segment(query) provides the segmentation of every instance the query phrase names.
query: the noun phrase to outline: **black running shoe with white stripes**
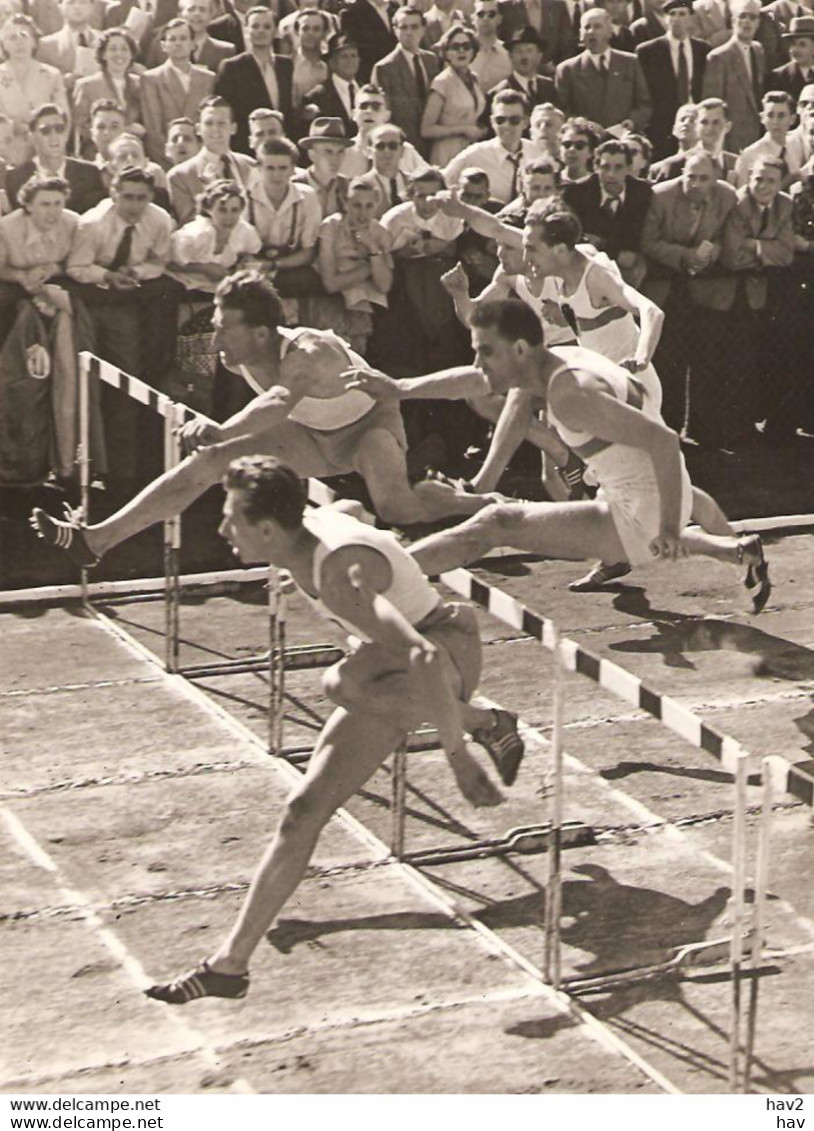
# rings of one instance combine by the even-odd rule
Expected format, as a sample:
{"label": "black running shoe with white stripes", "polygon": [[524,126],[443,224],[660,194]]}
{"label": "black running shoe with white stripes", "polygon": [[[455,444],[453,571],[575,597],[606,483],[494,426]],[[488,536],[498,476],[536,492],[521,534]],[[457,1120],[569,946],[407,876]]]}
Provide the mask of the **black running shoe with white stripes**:
{"label": "black running shoe with white stripes", "polygon": [[480,728],[472,732],[472,738],[485,749],[494,764],[503,783],[508,787],[514,784],[525,751],[524,742],[518,732],[518,717],[512,713],[499,708],[491,710],[495,720],[492,728]]}
{"label": "black running shoe with white stripes", "polygon": [[30,524],[40,538],[53,547],[65,551],[79,568],[89,568],[98,564],[99,558],[89,547],[80,523],[81,511],[72,510],[66,502],[64,506],[66,518],[62,519],[55,518],[39,508],[34,509],[30,517]]}
{"label": "black running shoe with white stripes", "polygon": [[249,973],[236,975],[225,974],[212,970],[207,961],[203,959],[197,967],[170,983],[153,985],[144,991],[147,997],[169,1004],[182,1005],[194,1000],[206,997],[217,997],[233,999],[240,999],[246,996],[249,986]]}

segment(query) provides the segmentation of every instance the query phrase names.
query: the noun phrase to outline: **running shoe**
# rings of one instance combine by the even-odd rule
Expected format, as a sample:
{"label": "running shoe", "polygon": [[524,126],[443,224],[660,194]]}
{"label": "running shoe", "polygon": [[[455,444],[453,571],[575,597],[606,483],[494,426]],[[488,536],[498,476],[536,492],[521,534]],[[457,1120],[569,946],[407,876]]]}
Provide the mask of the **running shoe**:
{"label": "running shoe", "polygon": [[212,970],[206,960],[202,960],[198,966],[174,981],[166,984],[155,984],[144,991],[145,995],[153,999],[169,1004],[182,1005],[194,1000],[209,996],[234,999],[240,999],[246,996],[249,986],[249,973],[237,975],[224,974]]}
{"label": "running shoe", "polygon": [[587,498],[588,494],[584,480],[585,464],[574,452],[569,452],[568,458],[564,466],[555,468],[567,489],[569,501],[576,501]]}
{"label": "running shoe", "polygon": [[587,592],[602,591],[605,585],[629,574],[632,568],[629,563],[623,562],[610,564],[599,562],[594,565],[586,575],[568,584],[568,590],[580,593]]}
{"label": "running shoe", "polygon": [[495,766],[502,782],[507,786],[511,786],[516,779],[520,764],[523,758],[525,749],[523,740],[517,731],[518,719],[516,715],[502,709],[492,709],[495,722],[491,728],[480,728],[472,732],[472,739],[485,748]]}
{"label": "running shoe", "polygon": [[747,568],[744,583],[746,589],[755,591],[751,594],[753,612],[758,615],[766,605],[772,590],[772,586],[768,570],[768,564],[764,555],[762,540],[758,534],[742,535],[738,540],[738,559],[741,564],[746,559]]}
{"label": "running shoe", "polygon": [[80,524],[81,510],[74,510],[64,503],[65,519],[55,518],[39,508],[33,510],[29,520],[32,527],[40,538],[50,545],[67,552],[75,564],[83,569],[95,566],[100,559],[89,547]]}

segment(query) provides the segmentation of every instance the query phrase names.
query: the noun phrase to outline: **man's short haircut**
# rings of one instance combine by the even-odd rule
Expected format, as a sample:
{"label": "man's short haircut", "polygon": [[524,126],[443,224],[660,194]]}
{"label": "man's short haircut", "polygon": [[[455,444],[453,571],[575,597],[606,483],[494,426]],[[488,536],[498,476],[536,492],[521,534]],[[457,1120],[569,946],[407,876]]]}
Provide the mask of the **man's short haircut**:
{"label": "man's short haircut", "polygon": [[67,113],[59,106],[54,103],[45,103],[34,110],[28,120],[29,129],[34,129],[39,121],[44,117],[57,116],[61,119],[63,123],[67,126],[69,121]]}
{"label": "man's short haircut", "polygon": [[495,329],[499,336],[511,342],[523,340],[533,347],[544,345],[543,327],[537,315],[525,302],[516,299],[480,302],[475,305],[470,320],[470,326],[474,328]]}
{"label": "man's short haircut", "polygon": [[253,327],[265,327],[271,330],[276,330],[283,320],[282,305],[278,293],[268,278],[263,274],[255,270],[241,270],[228,276],[221,281],[215,292],[215,303],[223,309],[233,309],[242,313],[244,324]]}
{"label": "man's short haircut", "polygon": [[228,490],[240,491],[243,497],[243,513],[247,520],[254,524],[266,519],[276,522],[285,530],[294,531],[301,527],[307,499],[307,489],[304,483],[293,469],[272,456],[244,456],[230,462],[222,485]]}
{"label": "man's short haircut", "polygon": [[546,157],[541,157],[532,161],[525,166],[522,171],[523,177],[534,175],[552,175],[558,179],[558,165],[553,159]]}
{"label": "man's short haircut", "polygon": [[123,143],[129,144],[136,144],[140,149],[142,153],[146,155],[145,144],[143,139],[136,134],[125,131],[116,136],[111,142],[109,148],[111,152],[120,148]]}
{"label": "man's short haircut", "polygon": [[112,187],[117,189],[127,184],[142,184],[147,186],[151,192],[155,193],[155,178],[152,172],[146,169],[139,168],[134,166],[128,166],[115,174],[112,180]]}
{"label": "man's short haircut", "polygon": [[553,112],[560,116],[564,121],[566,117],[565,113],[551,102],[546,102],[544,103],[540,103],[533,107],[531,113],[532,120],[535,116],[539,117],[543,113],[549,114]]}
{"label": "man's short haircut", "polygon": [[234,113],[230,104],[226,99],[219,95],[210,95],[202,100],[199,105],[197,117],[199,122],[205,110],[209,109],[226,110],[229,114],[232,121],[234,121]]}
{"label": "man's short haircut", "polygon": [[582,116],[573,116],[566,119],[560,129],[557,137],[562,138],[568,132],[580,134],[587,139],[592,153],[605,135],[600,125]]}
{"label": "man's short haircut", "polygon": [[484,187],[488,190],[490,189],[490,180],[488,174],[482,169],[476,166],[469,166],[461,170],[458,179],[459,186],[462,183]]}
{"label": "man's short haircut", "polygon": [[263,156],[286,156],[290,158],[293,164],[296,164],[298,156],[298,150],[296,145],[292,141],[285,137],[272,137],[262,142],[257,150],[258,157]]}
{"label": "man's short haircut", "polygon": [[789,92],[778,90],[772,90],[765,93],[762,98],[762,108],[771,105],[785,105],[792,114],[795,108],[795,100]]}
{"label": "man's short haircut", "polygon": [[194,34],[190,24],[185,20],[179,17],[176,17],[168,21],[161,33],[161,42],[164,42],[170,31],[180,28],[185,28],[190,32],[190,36],[194,38]]}
{"label": "man's short haircut", "polygon": [[66,201],[70,193],[70,186],[67,180],[57,176],[47,177],[35,175],[30,178],[20,188],[18,194],[18,200],[22,208],[28,212],[28,206],[34,199],[39,192],[47,191],[64,193]]}
{"label": "man's short haircut", "polygon": [[566,246],[569,250],[573,250],[582,237],[582,227],[578,218],[572,211],[564,209],[553,211],[547,208],[545,200],[532,203],[526,218],[526,224],[535,228],[546,245],[552,247],[562,244]]}
{"label": "man's short haircut", "polygon": [[430,166],[424,169],[414,172],[407,179],[408,188],[412,190],[416,185],[431,182],[439,186],[441,190],[445,190],[447,186],[444,175],[440,168],[434,166]]}
{"label": "man's short haircut", "polygon": [[421,20],[422,25],[426,25],[426,18],[424,12],[419,8],[410,4],[404,4],[398,8],[393,15],[391,21],[394,27],[399,19],[406,16],[418,16]]}
{"label": "man's short haircut", "polygon": [[519,105],[522,109],[524,114],[529,114],[529,100],[522,92],[511,90],[502,90],[496,94],[493,100],[491,112],[493,114],[498,106]]}
{"label": "man's short haircut", "polygon": [[274,13],[270,6],[271,5],[261,5],[257,4],[248,9],[248,10],[245,14],[245,20],[247,24],[249,19],[254,14],[271,14],[274,19],[275,26],[277,21]]}
{"label": "man's short haircut", "polygon": [[180,117],[172,120],[167,127],[167,137],[180,126],[188,126],[191,130],[195,131],[195,124],[192,119],[185,117]]}
{"label": "man's short haircut", "polygon": [[622,139],[610,139],[601,143],[594,152],[595,164],[604,154],[613,155],[623,155],[626,159],[628,165],[632,164],[633,158],[633,152],[630,146]]}
{"label": "man's short haircut", "polygon": [[254,110],[249,114],[248,119],[249,123],[265,120],[269,118],[274,118],[283,123],[284,117],[281,111],[265,107],[261,107]]}
{"label": "man's short haircut", "polygon": [[715,97],[709,97],[702,100],[696,104],[697,111],[700,112],[705,110],[710,111],[721,110],[725,119],[730,121],[728,104],[725,100]]}
{"label": "man's short haircut", "polygon": [[356,95],[356,106],[362,99],[375,98],[382,101],[387,108],[388,102],[387,96],[383,89],[374,83],[368,83],[359,88]]}
{"label": "man's short haircut", "polygon": [[324,29],[326,33],[330,30],[331,26],[330,20],[326,12],[315,7],[300,9],[297,13],[294,23],[295,30],[299,33],[303,19],[311,17],[317,17],[321,19]]}
{"label": "man's short haircut", "polygon": [[371,191],[374,195],[378,195],[378,189],[373,183],[364,179],[364,176],[356,176],[349,181],[348,188],[348,194],[358,191]]}
{"label": "man's short haircut", "polygon": [[95,51],[95,56],[101,70],[105,70],[105,55],[108,45],[113,39],[118,37],[124,39],[131,53],[131,62],[136,59],[138,52],[138,47],[135,40],[128,30],[119,26],[106,29],[99,33]]}
{"label": "man's short haircut", "polygon": [[403,130],[398,126],[392,123],[383,123],[374,127],[370,132],[368,140],[372,146],[377,139],[385,133],[394,133],[398,135],[401,145],[406,140],[406,136]]}
{"label": "man's short haircut", "polygon": [[91,123],[96,115],[102,113],[116,113],[124,120],[126,120],[126,113],[124,109],[121,105],[110,98],[98,98],[91,104],[89,116]]}

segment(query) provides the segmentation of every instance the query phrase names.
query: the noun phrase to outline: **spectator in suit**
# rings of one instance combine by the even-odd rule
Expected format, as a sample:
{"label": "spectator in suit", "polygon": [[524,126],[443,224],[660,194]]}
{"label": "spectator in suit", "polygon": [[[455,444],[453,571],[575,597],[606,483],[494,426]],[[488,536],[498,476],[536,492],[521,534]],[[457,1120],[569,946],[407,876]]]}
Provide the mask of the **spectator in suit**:
{"label": "spectator in suit", "polygon": [[721,423],[716,397],[717,372],[727,363],[724,313],[728,304],[728,284],[718,269],[726,220],[736,203],[736,191],[718,177],[711,155],[697,150],[687,154],[681,177],[654,186],[642,234],[642,249],[648,261],[648,274],[643,288],[646,294],[664,310],[665,320],[661,341],[653,360],[662,381],[664,397],[662,413],[669,425],[679,431],[684,427],[687,412],[686,387],[688,368],[690,377],[690,434],[700,443],[717,447],[721,440]]}
{"label": "spectator in suit", "polygon": [[238,126],[233,145],[238,152],[247,153],[249,145],[248,132],[248,117],[255,108],[266,107],[278,110],[282,113],[287,135],[294,132],[293,99],[293,64],[290,58],[273,53],[272,48],[276,20],[269,8],[251,7],[246,14],[246,33],[249,50],[222,62],[215,86],[215,93],[226,99],[231,107]]}
{"label": "spectator in suit", "polygon": [[6,176],[6,192],[12,208],[16,207],[20,187],[32,176],[60,177],[70,184],[67,205],[71,211],[82,213],[100,202],[106,195],[106,190],[99,171],[91,162],[67,157],[68,121],[67,114],[57,105],[45,104],[33,114],[30,123],[30,133],[35,152],[34,159],[9,170]]}
{"label": "spectator in suit", "polygon": [[610,48],[631,53],[635,51],[636,42],[627,21],[627,7],[626,0],[598,0],[595,6],[604,9],[609,15],[613,28],[613,32],[609,44]]}
{"label": "spectator in suit", "polygon": [[470,67],[477,47],[477,41],[472,31],[460,24],[454,24],[438,41],[437,47],[445,66],[431,83],[421,123],[421,135],[431,143],[430,161],[437,166],[446,165],[461,151],[486,136],[486,131],[478,122],[486,107],[486,100]]}
{"label": "spectator in suit", "polygon": [[327,41],[326,58],[329,73],[326,81],[308,92],[305,97],[306,115],[339,118],[348,137],[354,137],[356,130],[353,114],[356,99],[359,93],[360,51],[356,43],[346,34],[335,34]]}
{"label": "spectator in suit", "polygon": [[640,45],[636,52],[647,82],[653,105],[653,114],[646,132],[653,144],[655,159],[661,160],[675,151],[672,128],[678,108],[689,102],[697,102],[702,98],[703,79],[709,47],[703,40],[690,38],[691,0],[668,0],[663,7],[669,27],[665,35]]}
{"label": "spectator in suit", "polygon": [[761,133],[760,109],[766,71],[763,48],[754,41],[760,18],[759,0],[737,0],[732,9],[733,35],[727,42],[711,51],[708,57],[703,87],[704,98],[717,97],[726,102],[732,127],[729,136],[730,145],[735,152],[739,152],[746,146],[757,140]]}
{"label": "spectator in suit", "polygon": [[508,89],[518,91],[526,96],[531,112],[539,105],[556,103],[557,98],[555,85],[553,80],[541,73],[544,45],[536,31],[530,26],[515,32],[508,44],[508,48],[512,65],[512,73],[489,92],[491,96],[502,90]]}
{"label": "spectator in suit", "polygon": [[160,166],[148,159],[144,146],[143,139],[134,134],[123,131],[115,136],[108,144],[106,164],[103,168],[99,165],[106,188],[109,191],[115,176],[125,169],[143,169],[149,172],[154,179],[155,188],[152,202],[172,216],[172,209],[167,188],[166,174]]}
{"label": "spectator in suit", "polygon": [[223,14],[212,20],[207,29],[210,35],[215,39],[232,43],[236,54],[242,54],[248,50],[248,40],[245,33],[248,11],[254,6],[254,0],[224,0],[224,10]]}
{"label": "spectator in suit", "polygon": [[38,46],[37,57],[41,62],[59,69],[66,78],[69,90],[78,78],[90,75],[96,71],[96,59],[95,52],[98,36],[91,24],[93,0],[59,0],[64,22],[60,30],[41,39]]}
{"label": "spectator in suit", "polygon": [[390,110],[391,121],[402,129],[407,140],[424,155],[426,145],[421,133],[422,118],[430,89],[441,67],[436,53],[421,49],[421,41],[426,21],[422,12],[417,7],[405,6],[397,9],[393,17],[393,25],[398,42],[397,47],[373,66],[372,82],[385,93]]}
{"label": "spectator in suit", "polygon": [[[99,355],[123,370],[160,385],[174,353],[177,284],[165,277],[173,223],[167,213],[153,204],[154,180],[146,170],[127,169],[116,176],[109,197],[80,217],[76,237],[68,259],[68,273],[80,287],[80,294],[92,317]],[[121,491],[130,491],[139,470],[139,408],[130,398],[118,396],[113,390],[103,390],[102,405],[112,475]]]}
{"label": "spectator in suit", "polygon": [[[193,43],[190,59],[192,63],[206,68],[216,74],[222,61],[236,53],[236,47],[231,41],[217,39],[209,33],[208,28],[213,19],[214,11],[213,0],[180,0],[178,7],[178,15],[188,23],[192,31]],[[156,31],[147,55],[147,66],[152,67],[159,66],[166,58],[162,37],[163,26]]]}
{"label": "spectator in suit", "polygon": [[195,117],[201,101],[212,93],[215,79],[211,71],[190,62],[193,41],[191,28],[183,19],[172,19],[164,28],[162,40],[168,61],[143,73],[141,83],[141,92],[147,151],[150,158],[158,163],[163,161],[169,123],[179,117]]}
{"label": "spectator in suit", "polygon": [[366,183],[373,186],[377,193],[376,219],[381,219],[386,211],[404,202],[408,196],[409,175],[404,173],[401,166],[405,141],[403,133],[398,126],[390,125],[381,125],[374,128],[369,134],[369,151],[372,157],[373,167],[360,178]]}
{"label": "spectator in suit", "polygon": [[706,98],[696,106],[696,119],[697,143],[689,150],[677,154],[661,162],[658,172],[658,181],[670,180],[682,174],[687,153],[697,150],[701,150],[709,155],[719,178],[730,182],[734,182],[734,172],[738,156],[723,147],[731,127],[726,104],[721,98]]}
{"label": "spectator in suit", "polygon": [[771,90],[783,90],[789,93],[796,102],[806,84],[814,82],[814,15],[791,18],[789,31],[783,33],[782,38],[787,45],[791,61],[771,71],[767,83]]}
{"label": "spectator in suit", "polygon": [[581,0],[537,0],[505,0],[500,4],[501,18],[498,33],[505,43],[515,32],[529,25],[535,30],[546,47],[544,66],[545,73],[553,74],[556,65],[574,55],[577,50],[582,10]]}
{"label": "spectator in suit", "polygon": [[786,189],[796,180],[802,163],[793,148],[788,146],[788,135],[794,119],[794,100],[786,91],[770,91],[763,96],[762,103],[761,120],[766,130],[763,136],[742,151],[737,160],[734,181],[736,187],[741,188],[749,183],[751,169],[761,157],[775,157],[784,164],[785,172],[781,188]]}
{"label": "spectator in suit", "polygon": [[721,257],[724,267],[736,273],[733,289],[731,352],[725,387],[720,390],[727,446],[739,447],[756,441],[755,422],[766,419],[766,437],[787,439],[797,422],[788,418],[786,396],[791,390],[789,376],[772,355],[773,336],[767,332],[772,313],[778,313],[770,279],[771,273],[791,265],[794,254],[793,208],[791,199],[781,192],[784,164],[776,157],[762,157],[752,166],[747,185],[738,190],[736,205],[727,218]]}
{"label": "spectator in suit", "polygon": [[558,102],[566,114],[583,116],[605,127],[620,125],[630,129],[646,130],[652,113],[651,99],[642,69],[635,55],[614,50],[609,46],[613,28],[608,12],[593,7],[583,14],[581,22],[582,36],[585,48],[581,55],[558,64],[556,75]]}
{"label": "spectator in suit", "polygon": [[342,122],[335,118],[317,118],[311,124],[308,136],[300,140],[300,147],[306,154],[310,161],[308,168],[294,172],[293,183],[303,184],[311,188],[318,196],[323,217],[345,212],[349,181],[339,171],[345,150],[353,143],[345,136]]}
{"label": "spectator in suit", "polygon": [[561,183],[576,183],[590,175],[593,168],[593,156],[603,132],[593,123],[584,118],[578,116],[567,119],[560,130],[558,143],[563,165],[561,172]]}
{"label": "spectator in suit", "polygon": [[636,288],[641,282],[646,269],[641,249],[642,232],[653,189],[648,183],[631,176],[631,153],[625,142],[611,139],[601,144],[594,153],[594,173],[582,181],[564,186],[563,199],[581,220],[585,240],[617,262],[624,280]]}
{"label": "spectator in suit", "polygon": [[169,169],[193,156],[200,147],[195,122],[187,117],[180,117],[169,123],[165,151],[166,164]]}
{"label": "spectator in suit", "polygon": [[292,54],[293,64],[293,74],[292,93],[295,110],[300,114],[308,93],[328,79],[329,73],[323,49],[331,31],[332,25],[327,13],[316,8],[304,8],[297,13],[294,29],[295,42]]}
{"label": "spectator in suit", "polygon": [[512,64],[508,52],[498,36],[498,29],[500,17],[500,7],[497,0],[476,0],[473,12],[474,29],[478,42],[478,51],[472,65],[472,69],[485,95],[512,72]]}
{"label": "spectator in suit", "polygon": [[98,69],[95,73],[79,79],[73,87],[72,96],[75,142],[80,156],[88,156],[90,149],[89,127],[91,106],[99,99],[111,99],[121,106],[128,128],[143,132],[140,75],[135,68],[136,44],[130,33],[123,29],[108,29],[99,34],[96,47],[96,57]]}
{"label": "spectator in suit", "polygon": [[668,29],[668,24],[663,9],[663,0],[651,0],[647,10],[644,14],[630,25],[630,30],[634,40],[634,49],[641,44],[664,35]]}
{"label": "spectator in suit", "polygon": [[[672,129],[672,135],[676,142],[677,152],[674,156],[682,157],[699,143],[697,126],[698,108],[694,103],[687,103],[677,109]],[[649,178],[652,182],[657,183],[671,178],[680,175],[680,167],[673,171],[674,167],[673,158],[668,157],[652,164],[649,171]]]}
{"label": "spectator in suit", "polygon": [[392,25],[392,21],[397,5],[386,0],[351,0],[340,12],[340,27],[345,36],[358,46],[360,58],[359,81],[365,83],[370,82],[373,66],[393,50],[397,42]]}
{"label": "spectator in suit", "polygon": [[9,152],[9,158],[15,164],[22,164],[31,157],[31,148],[27,128],[32,114],[44,104],[54,104],[67,114],[69,106],[64,77],[58,69],[34,59],[34,55],[39,37],[38,29],[29,17],[21,14],[11,16],[0,28],[0,47],[3,57],[0,67],[0,113],[10,119],[15,129]]}
{"label": "spectator in suit", "polygon": [[193,157],[171,169],[167,178],[173,211],[179,224],[186,224],[196,216],[196,198],[211,183],[224,179],[234,181],[239,187],[246,188],[250,174],[255,165],[253,159],[231,150],[231,141],[237,129],[230,106],[225,100],[217,96],[212,96],[201,102],[197,128],[202,147]]}
{"label": "spectator in suit", "polygon": [[456,156],[446,167],[444,171],[446,180],[451,184],[456,183],[461,171],[468,166],[478,166],[486,172],[489,178],[492,195],[505,203],[517,196],[520,186],[521,169],[534,155],[533,143],[523,136],[528,128],[529,118],[528,102],[523,94],[510,90],[504,90],[496,95],[492,102],[490,123],[495,136],[487,140],[473,143]]}
{"label": "spectator in suit", "polygon": [[811,157],[814,152],[811,148],[807,125],[808,121],[814,116],[814,82],[803,88],[798,99],[796,108],[799,120],[798,125],[788,134],[788,147],[796,153],[801,164],[805,164]]}
{"label": "spectator in suit", "polygon": [[[354,121],[358,131],[353,139],[353,144],[346,149],[340,171],[349,179],[368,173],[373,162],[369,142],[372,131],[378,126],[388,124],[390,120],[390,113],[386,98],[382,90],[371,83],[360,88],[354,112]],[[407,176],[429,166],[412,144],[405,140],[402,145],[399,170]]]}

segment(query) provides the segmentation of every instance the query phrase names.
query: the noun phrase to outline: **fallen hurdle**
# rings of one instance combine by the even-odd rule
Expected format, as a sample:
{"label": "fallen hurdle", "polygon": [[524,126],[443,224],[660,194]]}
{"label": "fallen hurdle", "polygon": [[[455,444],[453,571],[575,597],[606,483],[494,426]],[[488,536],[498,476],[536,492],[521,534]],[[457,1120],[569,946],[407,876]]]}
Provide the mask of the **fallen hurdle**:
{"label": "fallen hurdle", "polygon": [[[772,790],[779,788],[811,806],[814,799],[814,762],[789,763],[776,755],[763,760],[764,802],[761,811],[758,873],[752,922],[746,920],[746,777],[750,756],[736,741],[702,721],[694,712],[649,686],[619,666],[558,635],[556,626],[501,591],[478,580],[468,570],[458,569],[441,575],[441,581],[456,593],[481,606],[500,621],[532,637],[555,654],[554,762],[555,766],[552,817],[548,825],[513,831],[504,838],[505,851],[525,850],[517,846],[535,844],[548,853],[545,950],[542,964],[547,981],[569,992],[592,991],[654,975],[654,967],[609,972],[592,980],[589,988],[575,979],[561,979],[559,954],[561,849],[579,842],[576,830],[562,824],[562,675],[567,671],[585,676],[632,705],[647,712],[682,739],[716,757],[734,780],[732,935],[729,942],[732,994],[731,1089],[747,1090],[754,1043],[768,876],[769,826]],[[284,645],[285,616],[274,579],[269,586],[271,636],[269,654],[254,659],[269,667],[272,689],[269,714],[270,748],[282,751],[282,682],[289,657]],[[87,383],[93,376],[114,385],[164,415],[168,438],[184,420],[199,416],[87,353],[80,364],[87,407]],[[167,669],[181,675],[191,675],[177,665],[177,606],[179,589],[177,573],[180,536],[176,526],[165,530]],[[426,864],[427,854],[409,854],[404,846],[407,785],[406,749],[394,756],[393,855],[405,863]],[[684,946],[681,961],[671,960],[659,970],[683,969],[687,959],[699,958],[706,951],[720,951],[720,940]],[[750,991],[746,1039],[742,1038],[741,990],[745,958],[750,959]],[[334,498],[324,485],[309,480],[310,501],[322,504]],[[87,456],[82,477],[83,502],[89,502]],[[809,516],[790,516],[792,527],[802,527]],[[167,460],[178,458],[167,437]],[[210,674],[211,665],[199,665],[194,674]],[[82,453],[87,453],[87,428],[82,433]],[[218,674],[239,669],[215,664]],[[439,849],[429,862],[439,862],[444,849]],[[82,593],[88,595],[87,579],[83,577]],[[493,847],[504,847],[483,845],[483,856]],[[454,854],[447,850],[447,862],[453,862]]]}

